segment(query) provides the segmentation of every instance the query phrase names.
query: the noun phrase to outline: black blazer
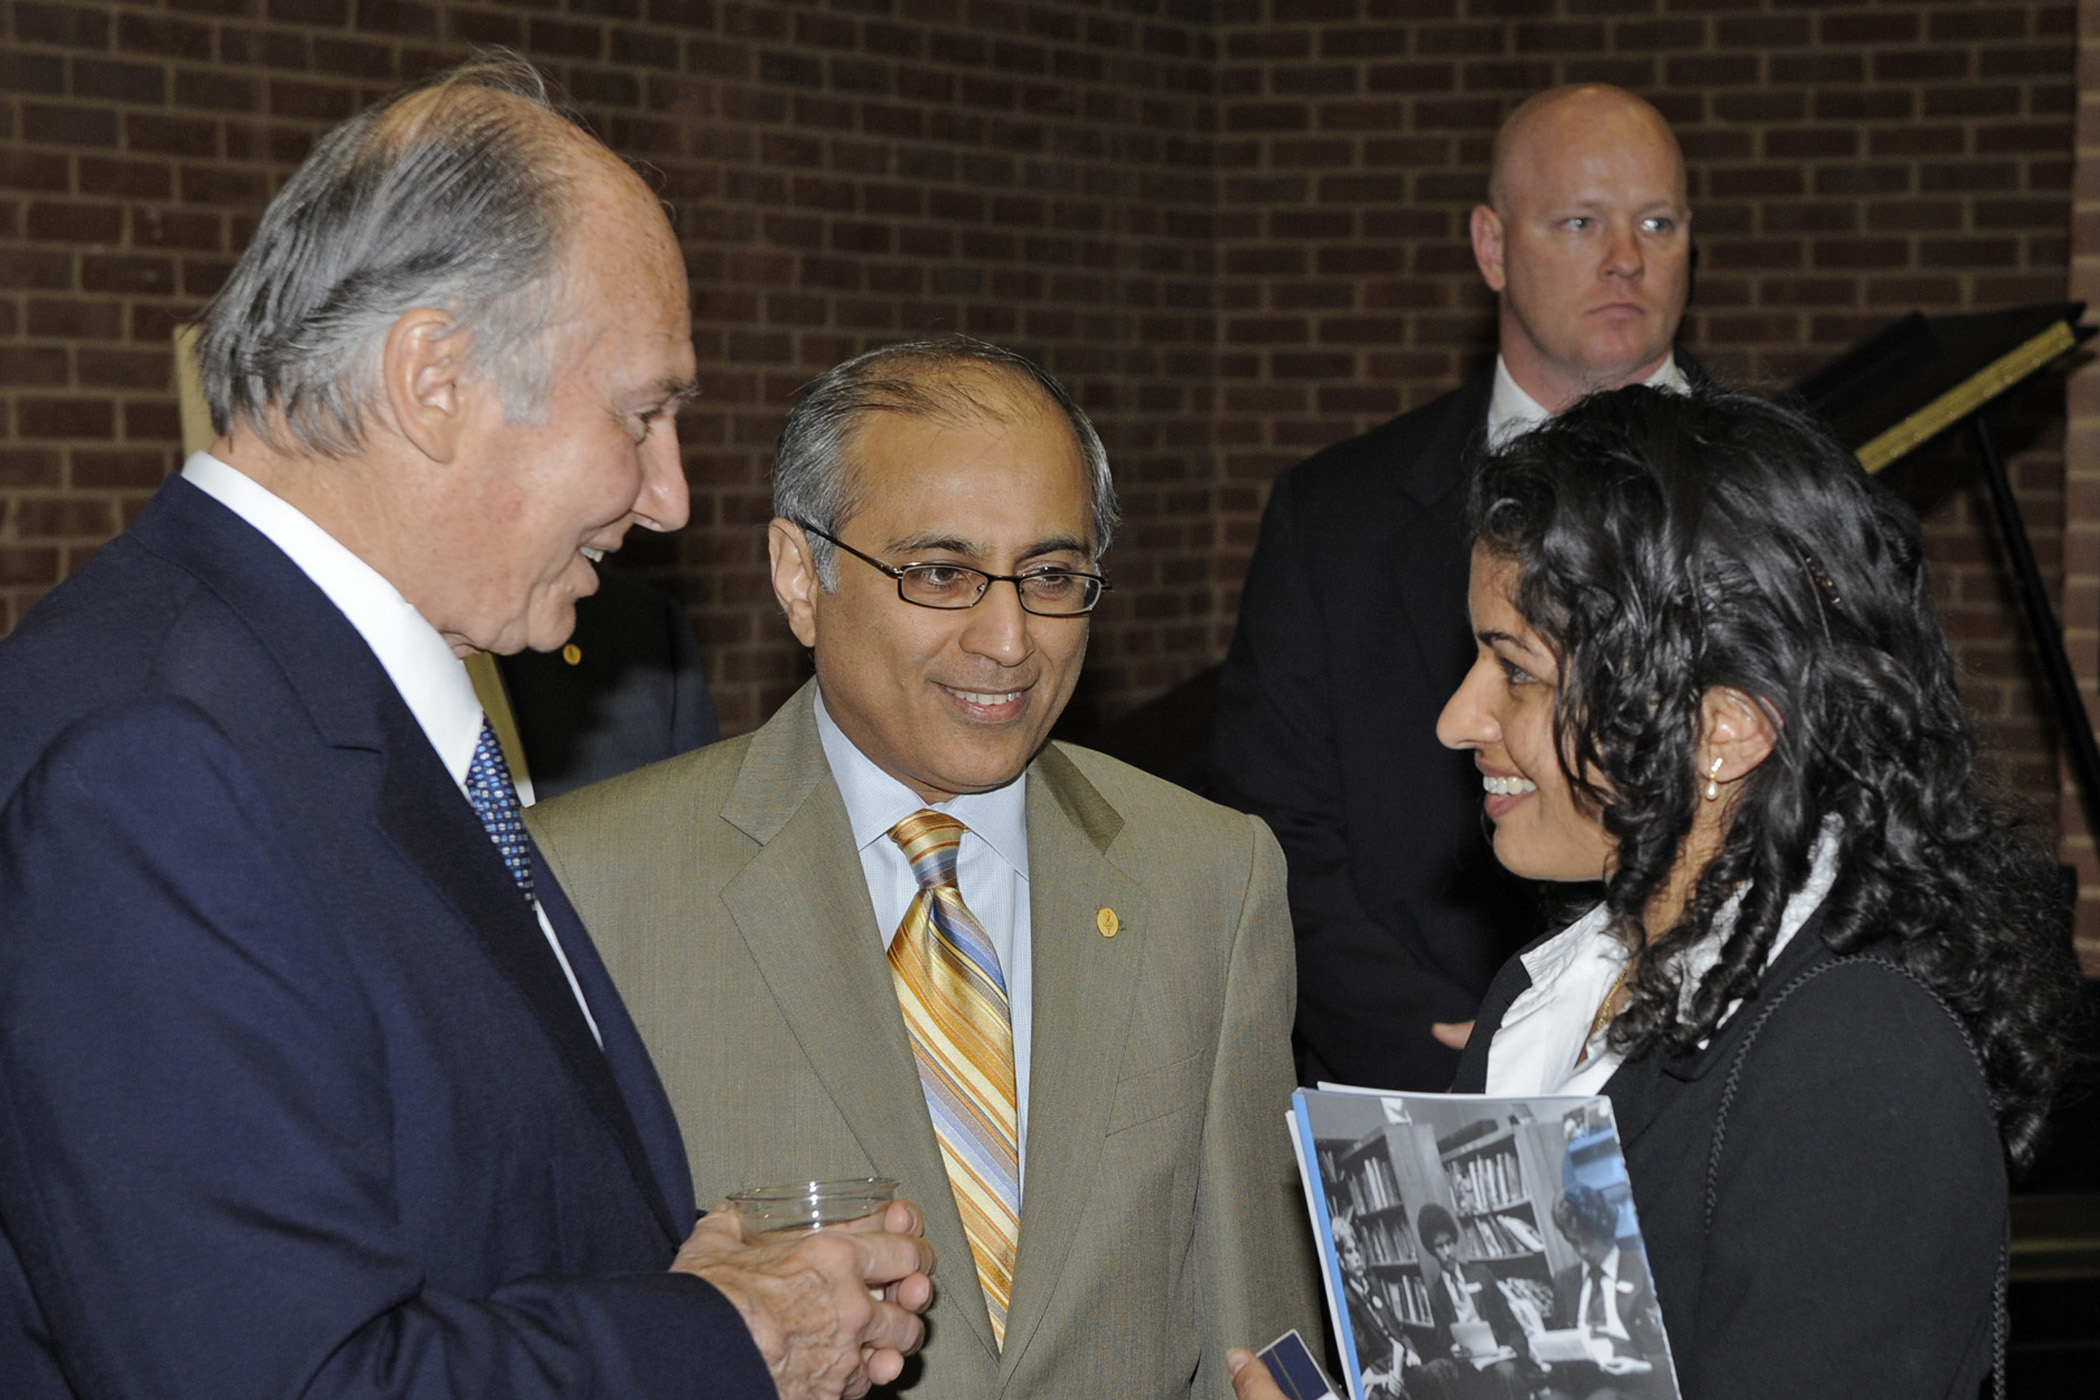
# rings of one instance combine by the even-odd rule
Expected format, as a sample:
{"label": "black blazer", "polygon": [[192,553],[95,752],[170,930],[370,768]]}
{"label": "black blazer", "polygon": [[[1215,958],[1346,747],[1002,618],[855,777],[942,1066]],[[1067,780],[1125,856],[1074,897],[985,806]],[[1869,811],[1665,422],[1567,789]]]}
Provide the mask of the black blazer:
{"label": "black blazer", "polygon": [[0,1377],[9,1400],[162,1395],[440,1400],[468,1392],[534,1399],[593,1389],[632,1397],[771,1396],[773,1384],[733,1305],[702,1280],[665,1271],[695,1214],[682,1142],[666,1096],[604,967],[544,862],[537,888],[604,1040],[595,1042],[556,959],[478,820],[363,639],[288,558],[234,514],[181,478],[168,481],[129,530],[40,603],[0,648]]}
{"label": "black blazer", "polygon": [[1360,1369],[1387,1368],[1396,1343],[1406,1349],[1408,1344],[1404,1327],[1383,1291],[1364,1288],[1345,1276],[1347,1309]]}
{"label": "black blazer", "polygon": [[[1741,1006],[1705,1049],[1686,1057],[1647,1056],[1625,1063],[1608,1083],[1654,1284],[1685,1400],[1923,1400],[1940,1397],[1973,1400],[1991,1365],[1994,1281],[2010,1223],[2002,1149],[1984,1080],[1956,1022],[1935,997],[1876,959],[1855,956],[1807,983],[1778,1008],[1745,1060],[1723,1139],[1710,1230],[1705,1223],[1708,1160],[1726,1080],[1759,1010],[1798,974],[1836,961],[1812,917],[1766,972],[1761,993]],[[1493,1032],[1529,977],[1515,958],[1496,977],[1461,1065],[1456,1091],[1482,1091]]]}
{"label": "black blazer", "polygon": [[1539,928],[1531,891],[1497,865],[1480,821],[1481,789],[1470,755],[1445,750],[1435,739],[1435,720],[1472,661],[1466,606],[1469,560],[1463,530],[1467,452],[1484,436],[1492,373],[1363,435],[1320,452],[1277,479],[1246,582],[1237,631],[1222,670],[1211,761],[1212,797],[1267,820],[1286,853],[1299,967],[1297,1035],[1302,1076],[1393,1089],[1442,1090],[1458,1059],[1430,1037],[1430,1022],[1469,1020],[1499,964]]}

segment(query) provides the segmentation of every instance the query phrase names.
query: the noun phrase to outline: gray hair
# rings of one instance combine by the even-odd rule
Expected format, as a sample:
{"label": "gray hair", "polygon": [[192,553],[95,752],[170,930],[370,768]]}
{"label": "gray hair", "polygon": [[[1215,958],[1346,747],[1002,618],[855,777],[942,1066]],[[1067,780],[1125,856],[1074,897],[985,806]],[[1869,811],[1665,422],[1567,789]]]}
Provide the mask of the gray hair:
{"label": "gray hair", "polygon": [[[779,438],[773,473],[773,513],[837,535],[861,503],[845,457],[852,436],[870,414],[885,412],[958,421],[1005,418],[1007,410],[974,393],[965,371],[975,368],[1039,392],[1063,415],[1085,464],[1090,486],[1090,548],[1096,560],[1108,549],[1120,516],[1105,448],[1086,414],[1054,377],[1017,352],[966,336],[956,335],[877,348],[844,362],[807,385]],[[820,585],[827,593],[837,587],[837,551],[827,540],[809,538]]]}
{"label": "gray hair", "polygon": [[[451,69],[358,114],[327,133],[271,204],[234,272],[203,314],[198,350],[201,383],[216,433],[246,422],[274,447],[338,457],[360,446],[379,384],[380,359],[387,336],[402,314],[421,306],[443,310],[462,337],[468,374],[492,374],[511,421],[537,421],[551,380],[552,360],[544,333],[555,311],[569,205],[549,125],[524,119],[534,107],[562,122],[536,69],[514,56],[497,54]],[[278,440],[272,409],[290,443]]]}

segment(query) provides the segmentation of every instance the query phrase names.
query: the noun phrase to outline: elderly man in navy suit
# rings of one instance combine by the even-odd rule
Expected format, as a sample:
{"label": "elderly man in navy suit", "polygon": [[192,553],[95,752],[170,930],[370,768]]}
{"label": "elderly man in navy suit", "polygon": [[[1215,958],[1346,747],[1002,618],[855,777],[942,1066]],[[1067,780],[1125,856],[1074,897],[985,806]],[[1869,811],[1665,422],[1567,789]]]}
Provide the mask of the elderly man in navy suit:
{"label": "elderly man in navy suit", "polygon": [[676,529],[688,514],[673,417],[694,373],[682,260],[656,200],[629,169],[549,107],[530,68],[497,61],[439,76],[330,132],[280,194],[205,321],[199,354],[218,439],[0,647],[0,1385],[12,1400],[65,1397],[841,1397],[893,1379],[919,1341],[932,1259],[902,1203],[858,1229],[756,1248],[720,1215],[697,1226],[679,1131],[634,1028],[568,903],[520,828],[514,791],[459,659],[472,650],[560,646],[596,559],[631,528]]}

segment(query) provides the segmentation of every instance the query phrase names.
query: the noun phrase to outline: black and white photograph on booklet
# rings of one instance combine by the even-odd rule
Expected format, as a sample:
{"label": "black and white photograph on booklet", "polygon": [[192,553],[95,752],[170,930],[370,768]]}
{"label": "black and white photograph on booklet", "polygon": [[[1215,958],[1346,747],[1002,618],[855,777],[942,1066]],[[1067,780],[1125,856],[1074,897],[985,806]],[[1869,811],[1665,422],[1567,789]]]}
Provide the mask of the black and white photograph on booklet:
{"label": "black and white photograph on booklet", "polygon": [[1353,1400],[1676,1400],[1679,1394],[1609,1101],[1603,1098],[1497,1099],[1457,1095],[1395,1094],[1329,1087],[1295,1094],[1290,1116],[1323,1268],[1342,1371]]}

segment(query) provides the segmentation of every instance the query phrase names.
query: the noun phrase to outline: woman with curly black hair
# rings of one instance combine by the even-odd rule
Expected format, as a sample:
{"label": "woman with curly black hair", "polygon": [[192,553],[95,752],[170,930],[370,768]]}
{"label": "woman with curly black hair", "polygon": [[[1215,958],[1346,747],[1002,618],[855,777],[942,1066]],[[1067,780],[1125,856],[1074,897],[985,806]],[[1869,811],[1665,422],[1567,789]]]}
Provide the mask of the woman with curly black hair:
{"label": "woman with curly black hair", "polygon": [[1805,418],[1750,397],[1631,388],[1593,397],[1487,458],[1473,483],[1471,612],[1479,657],[1438,724],[1445,744],[1475,752],[1498,858],[1515,872],[1576,889],[1589,911],[1507,964],[1485,1001],[1456,1087],[1507,1095],[1602,1092],[1612,1098],[1655,1283],[1686,1397],[1972,1397],[2002,1351],[2008,1163],[2030,1157],[2059,1070],[2076,987],[2057,869],[2021,811],[1982,772],[1926,577],[1918,521]]}

